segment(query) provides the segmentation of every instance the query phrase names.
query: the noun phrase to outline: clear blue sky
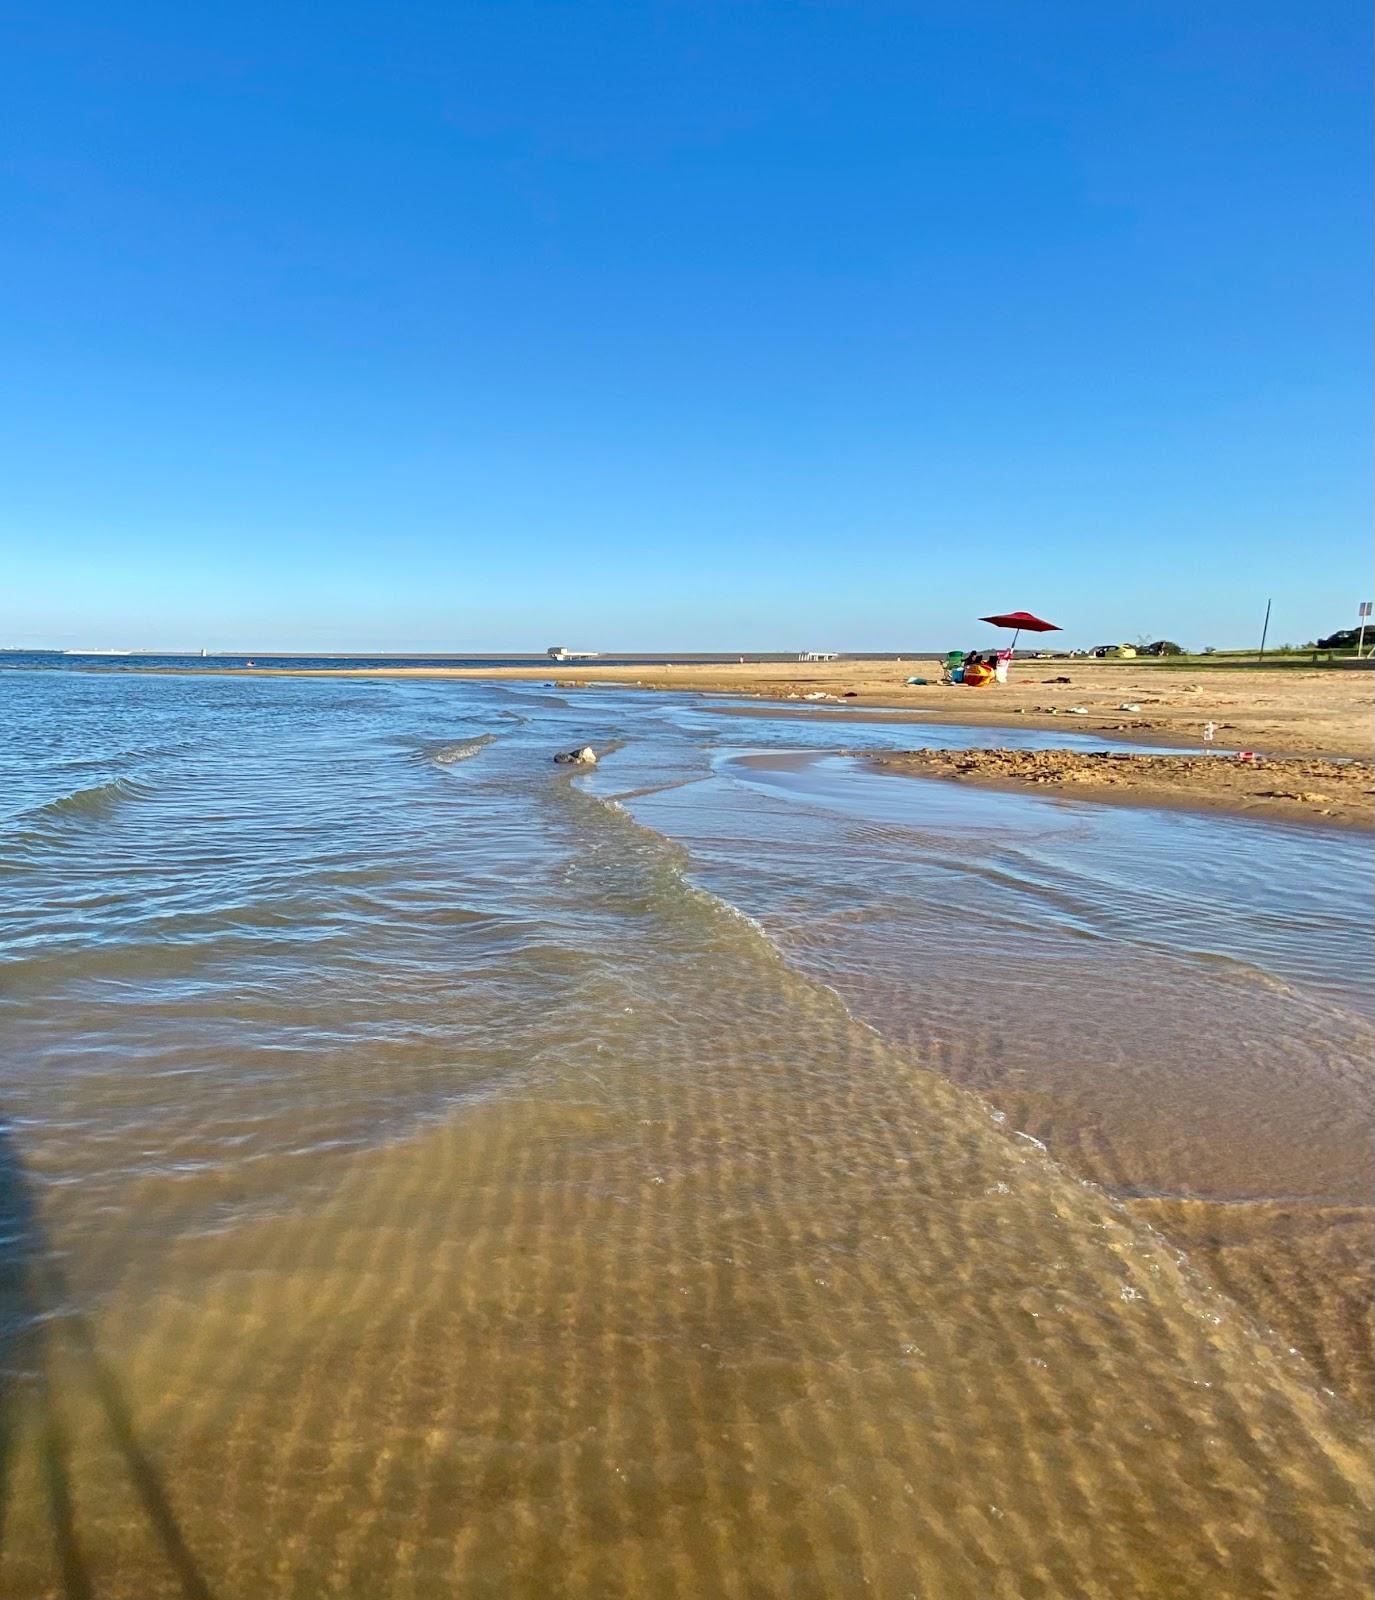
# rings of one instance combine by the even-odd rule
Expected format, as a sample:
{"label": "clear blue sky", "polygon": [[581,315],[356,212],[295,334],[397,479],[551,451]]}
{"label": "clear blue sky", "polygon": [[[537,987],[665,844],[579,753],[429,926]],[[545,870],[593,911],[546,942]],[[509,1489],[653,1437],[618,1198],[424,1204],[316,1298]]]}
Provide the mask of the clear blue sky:
{"label": "clear blue sky", "polygon": [[442,3],[45,4],[5,6],[0,24],[0,542],[0,642],[107,646],[411,649],[943,646],[979,638],[978,612],[1025,606],[1064,624],[1068,643],[1166,633],[1192,644],[1250,642],[1273,593],[1273,639],[1297,641],[1346,623],[1369,591],[1368,18],[1357,0],[882,4],[446,0]]}

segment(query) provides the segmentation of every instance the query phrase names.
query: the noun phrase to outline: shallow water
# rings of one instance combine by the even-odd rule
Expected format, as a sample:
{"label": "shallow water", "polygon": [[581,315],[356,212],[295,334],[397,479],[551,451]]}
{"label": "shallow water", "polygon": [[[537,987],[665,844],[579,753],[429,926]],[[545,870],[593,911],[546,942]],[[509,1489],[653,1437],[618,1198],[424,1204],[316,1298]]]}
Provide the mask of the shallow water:
{"label": "shallow water", "polygon": [[[883,776],[811,750],[912,743],[892,722],[748,716],[665,695],[465,683],[68,674],[6,673],[0,872],[5,1025],[1,1593],[26,1595],[628,1595],[1235,1596],[1363,1593],[1368,1486],[1362,1425],[1343,1391],[1344,1240],[1369,1217],[1360,1101],[1372,1022],[1359,985],[1367,952],[1366,841],[1339,834],[992,794]],[[1221,1211],[1248,1262],[1308,1260],[1338,1309],[1295,1332],[1251,1280],[1216,1242]],[[615,751],[590,775],[553,767],[552,751],[589,741]],[[922,741],[1014,742],[1011,735],[940,728]]]}

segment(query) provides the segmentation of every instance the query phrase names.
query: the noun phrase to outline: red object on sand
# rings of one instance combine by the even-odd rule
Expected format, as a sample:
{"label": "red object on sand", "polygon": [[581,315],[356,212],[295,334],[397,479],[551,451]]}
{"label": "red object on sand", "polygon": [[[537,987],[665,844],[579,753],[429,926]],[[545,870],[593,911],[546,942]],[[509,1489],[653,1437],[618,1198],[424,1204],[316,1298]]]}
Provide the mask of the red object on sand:
{"label": "red object on sand", "polygon": [[997,626],[1022,631],[1041,632],[1062,631],[1059,627],[1024,611],[1003,614],[998,614],[977,619]]}

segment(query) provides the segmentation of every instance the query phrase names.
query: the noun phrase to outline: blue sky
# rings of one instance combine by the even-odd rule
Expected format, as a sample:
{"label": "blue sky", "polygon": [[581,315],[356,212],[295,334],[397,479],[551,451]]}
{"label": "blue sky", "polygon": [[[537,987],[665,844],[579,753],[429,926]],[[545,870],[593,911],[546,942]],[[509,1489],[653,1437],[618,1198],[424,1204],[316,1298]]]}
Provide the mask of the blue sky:
{"label": "blue sky", "polygon": [[0,363],[0,643],[269,649],[738,648],[943,646],[979,636],[979,612],[1027,606],[1064,624],[1068,643],[1166,634],[1196,645],[1250,642],[1273,594],[1272,639],[1298,641],[1345,623],[1369,592],[1368,19],[1357,3],[1129,3],[486,3],[69,6],[57,2],[0,13]]}

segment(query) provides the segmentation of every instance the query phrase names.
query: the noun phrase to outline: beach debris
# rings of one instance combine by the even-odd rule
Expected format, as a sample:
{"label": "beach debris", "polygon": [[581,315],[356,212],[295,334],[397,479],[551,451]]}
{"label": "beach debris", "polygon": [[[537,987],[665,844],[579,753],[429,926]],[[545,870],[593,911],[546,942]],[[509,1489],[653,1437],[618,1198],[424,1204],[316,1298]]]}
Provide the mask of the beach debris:
{"label": "beach debris", "polygon": [[1071,679],[1067,676],[1062,675],[1043,680],[1043,684],[1067,684],[1071,683]]}
{"label": "beach debris", "polygon": [[1088,708],[1081,706],[1072,706],[1065,708],[1065,714],[1074,715],[1088,715]]}
{"label": "beach debris", "polygon": [[1117,709],[1124,712],[1135,713],[1140,712],[1142,706],[1138,703],[1121,702]]}
{"label": "beach debris", "polygon": [[1311,791],[1283,790],[1261,791],[1261,798],[1267,798],[1296,801],[1308,804],[1322,804],[1330,801],[1332,797],[1324,793]]}
{"label": "beach debris", "polygon": [[915,685],[924,686],[928,684],[928,679],[920,676],[909,677],[904,680],[907,685]]}
{"label": "beach debris", "polygon": [[575,750],[556,754],[553,760],[559,764],[596,764],[597,756],[592,746],[585,746]]}

